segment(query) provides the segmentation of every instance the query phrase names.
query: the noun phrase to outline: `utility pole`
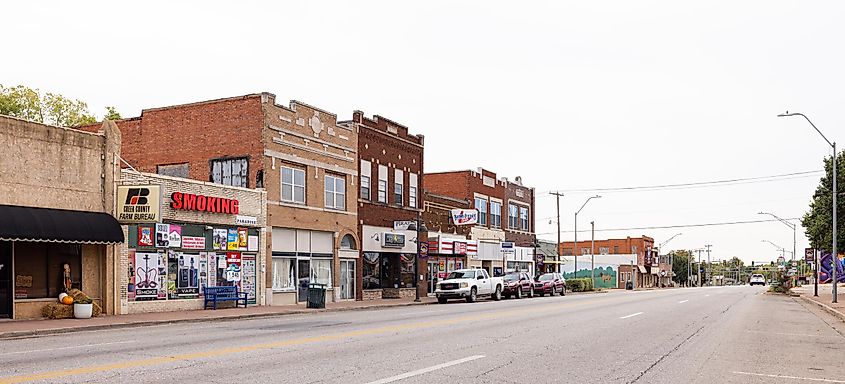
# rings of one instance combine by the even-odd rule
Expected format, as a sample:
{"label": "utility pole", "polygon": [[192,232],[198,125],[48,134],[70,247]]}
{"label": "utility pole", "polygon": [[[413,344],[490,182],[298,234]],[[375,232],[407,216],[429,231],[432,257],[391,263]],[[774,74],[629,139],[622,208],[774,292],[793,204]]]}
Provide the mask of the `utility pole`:
{"label": "utility pole", "polygon": [[574,277],[577,278],[578,264],[577,262],[578,258],[578,246],[577,233],[578,235],[577,226],[577,219],[578,215],[583,209],[591,199],[597,198],[601,198],[600,194],[588,198],[584,203],[579,210],[575,212],[574,217],[574,223],[575,221],[574,228],[574,263],[575,273]]}
{"label": "utility pole", "polygon": [[687,254],[688,266],[688,273],[686,282],[686,286],[689,287],[690,285],[691,270],[690,265],[691,267],[691,260],[692,252],[690,249]]}
{"label": "utility pole", "polygon": [[712,268],[710,256],[710,247],[712,247],[712,245],[708,244],[706,246],[705,244],[707,254],[708,266],[708,286],[712,285]]}
{"label": "utility pole", "polygon": [[[564,194],[557,192],[551,192],[549,193],[556,196],[557,221],[557,242],[556,246],[557,260],[559,264],[561,261],[561,252],[560,248],[561,244],[560,213],[560,199]],[[558,272],[560,272],[560,264],[557,265]]]}
{"label": "utility pole", "polygon": [[594,221],[591,221],[591,280],[594,288],[595,286],[594,268],[595,264],[595,249],[594,245],[595,241],[594,236],[594,229],[595,231]]}
{"label": "utility pole", "polygon": [[698,255],[697,277],[697,283],[699,287],[702,287],[701,270],[701,255],[702,249],[697,249]]}

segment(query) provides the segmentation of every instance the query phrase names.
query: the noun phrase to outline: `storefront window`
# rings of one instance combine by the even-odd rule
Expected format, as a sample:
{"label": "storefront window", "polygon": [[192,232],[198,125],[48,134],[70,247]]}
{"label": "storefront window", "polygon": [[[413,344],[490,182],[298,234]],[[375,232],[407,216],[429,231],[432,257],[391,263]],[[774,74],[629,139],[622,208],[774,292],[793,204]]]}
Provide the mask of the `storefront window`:
{"label": "storefront window", "polygon": [[366,252],[363,255],[363,289],[374,289],[381,288],[380,279],[381,274],[380,271],[380,262],[378,253]]}
{"label": "storefront window", "polygon": [[328,286],[332,286],[332,259],[311,259],[310,265],[311,273],[311,283],[324,284]]}
{"label": "storefront window", "polygon": [[81,253],[81,246],[72,244],[39,243],[17,242],[14,245],[15,281],[15,298],[19,299],[57,297],[60,293],[65,291],[65,273],[64,264],[68,265],[71,288],[81,289],[82,272]]}
{"label": "storefront window", "polygon": [[401,287],[414,287],[416,281],[415,277],[416,273],[415,268],[415,254],[400,254],[401,268]]}
{"label": "storefront window", "polygon": [[292,290],[296,289],[296,281],[295,262],[293,258],[272,258],[273,266],[273,290]]}

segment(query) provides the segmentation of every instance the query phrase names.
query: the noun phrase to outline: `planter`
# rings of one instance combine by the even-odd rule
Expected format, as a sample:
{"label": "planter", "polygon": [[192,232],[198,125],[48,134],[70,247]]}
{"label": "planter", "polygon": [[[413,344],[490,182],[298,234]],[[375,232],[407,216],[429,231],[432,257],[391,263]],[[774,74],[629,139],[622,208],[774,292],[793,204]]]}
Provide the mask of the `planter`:
{"label": "planter", "polygon": [[78,319],[87,319],[92,317],[93,311],[93,304],[85,304],[73,303],[74,311],[74,317]]}

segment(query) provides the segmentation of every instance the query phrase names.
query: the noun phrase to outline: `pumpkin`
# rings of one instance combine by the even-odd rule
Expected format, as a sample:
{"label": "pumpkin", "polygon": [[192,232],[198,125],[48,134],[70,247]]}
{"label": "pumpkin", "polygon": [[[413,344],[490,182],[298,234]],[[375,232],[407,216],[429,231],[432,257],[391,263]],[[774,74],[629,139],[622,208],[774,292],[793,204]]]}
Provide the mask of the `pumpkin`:
{"label": "pumpkin", "polygon": [[58,301],[61,303],[64,297],[68,296],[68,294],[63,292],[64,293],[60,293],[58,297]]}
{"label": "pumpkin", "polygon": [[73,304],[74,300],[72,296],[66,296],[61,299],[62,304],[68,305]]}

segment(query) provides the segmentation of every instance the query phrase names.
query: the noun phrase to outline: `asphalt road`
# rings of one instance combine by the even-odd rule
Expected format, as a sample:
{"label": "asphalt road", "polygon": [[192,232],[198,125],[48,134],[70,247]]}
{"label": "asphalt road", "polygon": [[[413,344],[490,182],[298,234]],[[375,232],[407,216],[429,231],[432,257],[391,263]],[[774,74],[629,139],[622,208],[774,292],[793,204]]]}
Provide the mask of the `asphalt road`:
{"label": "asphalt road", "polygon": [[845,324],[792,298],[764,294],[764,288],[742,286],[575,295],[529,299],[405,307],[367,311],[323,313],[237,321],[156,326],[83,332],[0,341],[0,383],[22,382],[201,383],[729,383],[845,383]]}

